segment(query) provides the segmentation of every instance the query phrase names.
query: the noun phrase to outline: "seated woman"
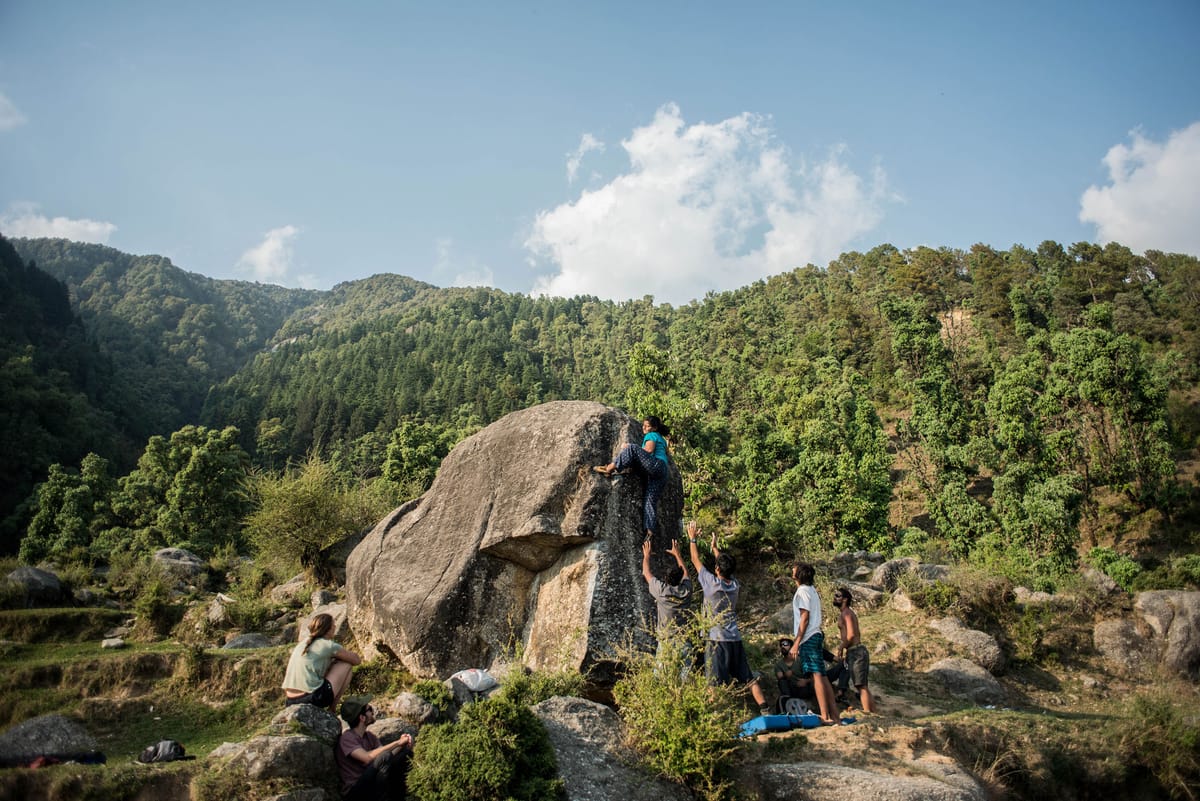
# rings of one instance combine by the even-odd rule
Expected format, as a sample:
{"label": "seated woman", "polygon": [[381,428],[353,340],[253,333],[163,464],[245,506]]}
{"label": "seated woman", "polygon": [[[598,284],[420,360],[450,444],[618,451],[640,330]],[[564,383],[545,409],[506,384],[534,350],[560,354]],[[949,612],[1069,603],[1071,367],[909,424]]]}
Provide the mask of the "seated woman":
{"label": "seated woman", "polygon": [[282,686],[286,694],[285,706],[305,703],[333,710],[350,681],[352,666],[361,664],[362,656],[327,638],[333,627],[333,618],[330,614],[320,613],[311,620],[308,628],[309,634],[306,640],[298,644],[291,653]]}
{"label": "seated woman", "polygon": [[667,437],[671,432],[658,417],[651,415],[644,419],[642,424],[643,436],[642,447],[638,448],[631,444],[625,445],[614,461],[606,465],[594,467],[594,471],[610,476],[631,468],[639,469],[647,478],[643,515],[643,521],[648,539],[657,529],[657,501],[669,475],[669,462]]}

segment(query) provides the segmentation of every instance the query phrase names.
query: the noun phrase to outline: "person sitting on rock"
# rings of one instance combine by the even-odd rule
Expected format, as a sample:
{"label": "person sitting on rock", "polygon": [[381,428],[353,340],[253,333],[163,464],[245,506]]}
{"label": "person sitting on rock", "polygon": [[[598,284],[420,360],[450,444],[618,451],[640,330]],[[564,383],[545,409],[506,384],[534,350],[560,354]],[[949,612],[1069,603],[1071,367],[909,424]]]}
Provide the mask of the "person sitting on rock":
{"label": "person sitting on rock", "polygon": [[349,801],[403,801],[406,797],[406,776],[411,760],[413,739],[407,732],[388,745],[383,745],[376,734],[367,729],[375,720],[375,709],[370,705],[371,695],[349,697],[342,705],[340,715],[350,727],[341,733],[335,748],[335,759],[342,784],[343,797]]}
{"label": "person sitting on rock", "polygon": [[637,469],[646,476],[646,486],[643,514],[643,522],[647,538],[652,537],[657,528],[657,502],[669,476],[668,438],[670,431],[658,417],[652,415],[645,418],[642,423],[643,439],[641,449],[629,443],[623,447],[614,461],[602,466],[595,467],[594,471],[610,476],[632,469]]}
{"label": "person sitting on rock", "polygon": [[801,671],[799,659],[791,657],[790,650],[793,644],[793,640],[789,638],[782,638],[778,641],[779,657],[775,663],[774,670],[780,699],[795,698],[810,702],[816,702],[816,697],[811,678]]}
{"label": "person sitting on rock", "polygon": [[352,667],[361,663],[362,657],[327,638],[333,628],[333,618],[329,613],[319,613],[310,620],[308,637],[294,648],[290,656],[282,686],[286,694],[285,706],[308,703],[325,709],[333,709],[350,681]]}

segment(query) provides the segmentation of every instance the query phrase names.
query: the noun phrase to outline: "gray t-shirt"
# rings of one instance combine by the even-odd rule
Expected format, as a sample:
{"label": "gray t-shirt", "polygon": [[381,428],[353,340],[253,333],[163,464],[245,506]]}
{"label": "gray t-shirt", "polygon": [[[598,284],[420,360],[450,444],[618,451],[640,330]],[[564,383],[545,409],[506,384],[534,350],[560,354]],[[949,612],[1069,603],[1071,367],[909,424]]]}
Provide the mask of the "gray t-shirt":
{"label": "gray t-shirt", "polygon": [[736,609],[740,587],[736,580],[722,580],[703,567],[698,571],[698,579],[703,593],[705,609],[715,616],[717,623],[709,631],[708,639],[714,641],[740,641],[741,637],[736,616]]}
{"label": "gray t-shirt", "polygon": [[652,578],[648,583],[649,592],[656,603],[658,629],[662,630],[671,627],[679,628],[683,626],[688,609],[692,588],[692,583],[690,577],[684,577],[678,585],[672,586],[657,578]]}

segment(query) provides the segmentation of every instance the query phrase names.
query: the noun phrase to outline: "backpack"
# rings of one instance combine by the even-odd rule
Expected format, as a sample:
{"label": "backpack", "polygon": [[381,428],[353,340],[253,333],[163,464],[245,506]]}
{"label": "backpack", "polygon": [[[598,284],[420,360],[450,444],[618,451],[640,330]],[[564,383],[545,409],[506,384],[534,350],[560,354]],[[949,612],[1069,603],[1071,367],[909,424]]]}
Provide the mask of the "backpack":
{"label": "backpack", "polygon": [[137,761],[145,764],[161,762],[168,762],[186,759],[184,747],[178,741],[166,739],[144,749],[138,757]]}

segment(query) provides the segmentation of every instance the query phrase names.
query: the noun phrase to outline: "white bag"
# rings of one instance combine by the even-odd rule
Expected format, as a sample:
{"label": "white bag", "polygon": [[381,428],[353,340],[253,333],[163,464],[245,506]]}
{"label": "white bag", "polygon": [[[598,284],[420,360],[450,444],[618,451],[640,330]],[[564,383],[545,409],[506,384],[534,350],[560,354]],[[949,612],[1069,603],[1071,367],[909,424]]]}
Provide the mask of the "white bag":
{"label": "white bag", "polygon": [[498,681],[489,673],[485,670],[479,669],[464,669],[453,674],[450,678],[459,680],[470,690],[476,693],[485,692],[498,685]]}

